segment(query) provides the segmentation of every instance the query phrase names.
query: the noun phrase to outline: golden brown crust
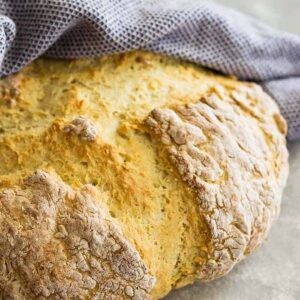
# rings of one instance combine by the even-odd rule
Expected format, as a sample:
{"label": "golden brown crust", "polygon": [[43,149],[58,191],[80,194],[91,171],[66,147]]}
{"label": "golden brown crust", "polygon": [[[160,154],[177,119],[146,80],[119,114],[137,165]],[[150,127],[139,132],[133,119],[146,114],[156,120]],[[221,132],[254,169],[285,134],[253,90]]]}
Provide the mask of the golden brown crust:
{"label": "golden brown crust", "polygon": [[[260,245],[265,238],[273,221],[279,214],[282,188],[285,183],[285,178],[279,177],[274,167],[273,156],[285,162],[280,167],[280,173],[287,173],[287,152],[284,146],[284,123],[277,109],[268,98],[263,105],[271,104],[267,112],[262,112],[259,106],[254,109],[244,104],[241,108],[242,91],[233,91],[234,99],[238,99],[239,106],[236,108],[220,95],[214,94],[204,98],[197,104],[175,106],[173,109],[154,109],[145,123],[153,134],[164,144],[167,149],[170,159],[187,185],[193,189],[199,204],[200,212],[204,216],[210,231],[212,248],[206,263],[200,266],[198,275],[200,279],[208,280],[224,275],[241,259]],[[271,146],[266,142],[264,125],[268,126],[268,135],[272,137]],[[274,115],[280,122],[281,130],[277,130],[278,122],[274,123],[271,119]],[[258,91],[261,100],[268,97],[262,91]],[[248,116],[242,113],[246,108],[249,112]]]}
{"label": "golden brown crust", "polygon": [[147,299],[155,281],[149,274],[139,255],[124,237],[118,226],[110,219],[106,217],[99,204],[101,200],[97,196],[97,190],[90,186],[85,186],[79,191],[75,191],[56,178],[42,171],[38,171],[33,175],[25,179],[23,188],[5,189],[0,195],[0,229],[1,233],[0,242],[0,287],[1,295],[6,299],[87,299]]}
{"label": "golden brown crust", "polygon": [[[0,81],[0,226],[3,231],[0,244],[0,296],[32,299],[48,297],[98,298],[102,300],[105,286],[106,296],[113,298],[143,297],[161,298],[171,290],[191,283],[197,279],[213,279],[226,273],[241,259],[252,251],[263,241],[274,218],[278,215],[281,196],[288,172],[287,153],[285,142],[286,125],[273,101],[258,86],[218,75],[188,63],[146,52],[134,52],[128,54],[72,61],[39,59],[16,74]],[[116,266],[117,262],[112,254],[114,248],[122,245],[121,257],[133,263],[120,271]],[[98,233],[92,236],[87,226],[99,227]],[[145,278],[136,277],[135,271],[141,269]],[[109,273],[114,282],[109,284],[105,272]],[[92,258],[97,251],[101,252],[99,258]],[[97,249],[91,248],[91,243],[97,243]],[[108,268],[98,266],[105,261]],[[115,245],[108,235],[118,241]],[[78,240],[89,240],[88,245]],[[153,277],[156,282],[152,289]]]}

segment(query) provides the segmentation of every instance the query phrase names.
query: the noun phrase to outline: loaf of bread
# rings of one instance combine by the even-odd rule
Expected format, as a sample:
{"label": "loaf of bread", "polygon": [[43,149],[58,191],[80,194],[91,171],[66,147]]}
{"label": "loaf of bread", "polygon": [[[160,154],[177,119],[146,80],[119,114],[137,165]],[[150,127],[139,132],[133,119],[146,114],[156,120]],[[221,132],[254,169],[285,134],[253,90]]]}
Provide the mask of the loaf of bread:
{"label": "loaf of bread", "polygon": [[160,299],[173,288],[181,287],[198,280],[212,280],[229,272],[235,264],[257,248],[262,243],[279,212],[282,193],[288,175],[288,157],[285,140],[286,124],[273,100],[257,85],[216,74],[192,64],[154,54],[137,52],[91,59],[71,60],[38,59],[18,73],[0,80],[0,299],[135,299]]}

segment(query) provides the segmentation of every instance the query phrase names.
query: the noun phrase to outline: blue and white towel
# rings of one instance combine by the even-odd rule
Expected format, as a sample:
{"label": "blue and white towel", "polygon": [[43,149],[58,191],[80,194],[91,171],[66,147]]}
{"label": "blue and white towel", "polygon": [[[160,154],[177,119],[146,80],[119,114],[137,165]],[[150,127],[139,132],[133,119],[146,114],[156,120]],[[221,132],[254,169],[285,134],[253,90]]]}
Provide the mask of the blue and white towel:
{"label": "blue and white towel", "polygon": [[288,138],[293,139],[300,138],[300,36],[274,30],[249,17],[230,9],[210,3],[197,1],[193,4],[187,5],[183,1],[180,6],[169,1],[143,0],[0,0],[0,76],[4,76],[15,72],[42,54],[53,57],[66,58],[74,58],[124,52],[136,49],[143,49],[161,53],[188,60],[200,65],[228,74],[232,74],[243,80],[257,81],[276,100],[289,126]]}

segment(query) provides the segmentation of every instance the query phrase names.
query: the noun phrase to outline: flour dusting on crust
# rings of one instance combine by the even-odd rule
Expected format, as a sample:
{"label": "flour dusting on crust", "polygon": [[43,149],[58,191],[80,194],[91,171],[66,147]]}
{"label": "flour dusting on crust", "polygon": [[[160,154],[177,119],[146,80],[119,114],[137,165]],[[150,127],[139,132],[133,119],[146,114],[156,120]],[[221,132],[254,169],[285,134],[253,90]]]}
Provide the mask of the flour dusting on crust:
{"label": "flour dusting on crust", "polygon": [[[216,278],[223,275],[231,269],[235,264],[261,244],[269,230],[272,222],[279,214],[282,189],[287,176],[287,152],[285,146],[284,136],[285,130],[277,130],[278,122],[283,129],[282,119],[278,117],[274,119],[274,115],[279,116],[276,106],[272,102],[268,108],[268,100],[261,91],[259,99],[265,99],[263,104],[258,104],[255,108],[237,103],[233,105],[216,94],[201,99],[198,103],[189,105],[180,105],[172,109],[166,108],[153,110],[145,122],[151,133],[159,139],[167,150],[170,159],[178,171],[181,177],[194,192],[199,204],[199,213],[203,215],[209,228],[211,236],[211,248],[207,263],[199,267],[199,278],[204,280]],[[245,91],[235,91],[235,98],[241,100]],[[281,162],[279,171],[276,160]],[[264,113],[263,109],[268,109],[268,113]]]}
{"label": "flour dusting on crust", "polygon": [[116,224],[110,219],[105,217],[104,211],[99,207],[99,200],[96,191],[92,186],[86,185],[79,191],[75,191],[58,179],[42,171],[39,171],[24,180],[24,187],[4,190],[0,195],[0,228],[1,232],[0,243],[0,285],[1,295],[6,299],[109,299],[148,299],[155,280],[148,272],[136,250],[130,245]]}
{"label": "flour dusting on crust", "polygon": [[88,141],[93,141],[96,139],[97,133],[96,129],[92,121],[85,117],[81,116],[75,118],[72,122],[64,127],[64,132],[68,133],[72,133],[78,136],[83,140]]}

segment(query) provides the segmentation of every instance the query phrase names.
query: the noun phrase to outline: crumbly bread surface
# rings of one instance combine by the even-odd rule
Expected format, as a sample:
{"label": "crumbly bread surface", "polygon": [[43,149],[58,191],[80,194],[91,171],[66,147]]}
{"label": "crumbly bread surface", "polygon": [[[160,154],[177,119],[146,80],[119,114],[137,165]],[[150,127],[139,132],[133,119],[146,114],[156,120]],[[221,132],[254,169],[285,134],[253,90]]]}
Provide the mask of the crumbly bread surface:
{"label": "crumbly bread surface", "polygon": [[172,289],[191,283],[197,279],[210,280],[226,274],[240,260],[259,246],[265,238],[273,220],[278,216],[282,192],[288,173],[288,158],[285,141],[286,126],[274,102],[256,84],[240,82],[205,70],[191,64],[149,53],[135,52],[129,54],[71,61],[39,59],[17,74],[0,80],[0,296],[10,299],[155,299],[163,297]]}
{"label": "crumbly bread surface", "polygon": [[101,197],[93,186],[85,185],[81,191],[74,191],[58,179],[42,171],[38,171],[34,174],[26,178],[22,187],[5,190],[0,196],[2,209],[1,214],[2,220],[1,233],[5,238],[0,240],[2,259],[1,280],[2,298],[7,299],[34,299],[38,298],[71,299],[107,299],[116,295],[120,298],[147,299],[155,281],[153,276],[149,275],[139,255],[126,240],[118,228],[110,218],[104,215],[104,211],[99,204]]}

